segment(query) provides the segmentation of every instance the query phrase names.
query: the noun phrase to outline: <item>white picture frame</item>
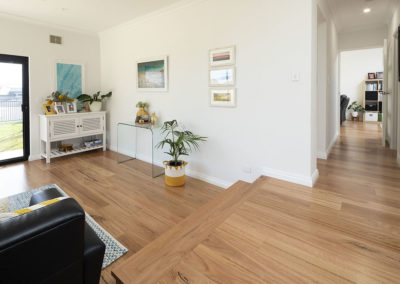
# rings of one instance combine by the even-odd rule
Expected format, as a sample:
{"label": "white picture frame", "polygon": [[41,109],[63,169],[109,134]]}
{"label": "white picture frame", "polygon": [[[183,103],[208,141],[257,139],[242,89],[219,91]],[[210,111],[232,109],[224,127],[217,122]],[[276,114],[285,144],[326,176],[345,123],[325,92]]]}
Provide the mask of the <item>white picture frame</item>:
{"label": "white picture frame", "polygon": [[219,48],[210,50],[209,53],[209,65],[212,67],[223,66],[230,65],[234,65],[236,61],[236,57],[235,46],[228,46],[230,47]]}
{"label": "white picture frame", "polygon": [[210,90],[210,106],[217,107],[236,107],[236,89],[234,88],[213,88],[211,89]]}
{"label": "white picture frame", "polygon": [[66,112],[64,106],[65,105],[61,102],[54,102],[54,108],[57,114],[65,114]]}
{"label": "white picture frame", "polygon": [[136,86],[138,91],[143,92],[168,92],[168,56],[159,56],[155,57],[140,59],[136,61]]}
{"label": "white picture frame", "polygon": [[236,82],[236,70],[235,66],[227,66],[223,67],[213,68],[209,70],[209,86],[213,87],[224,86],[234,86]]}
{"label": "white picture frame", "polygon": [[77,111],[77,102],[75,101],[71,102],[67,102],[66,105],[66,112],[69,113],[76,113]]}

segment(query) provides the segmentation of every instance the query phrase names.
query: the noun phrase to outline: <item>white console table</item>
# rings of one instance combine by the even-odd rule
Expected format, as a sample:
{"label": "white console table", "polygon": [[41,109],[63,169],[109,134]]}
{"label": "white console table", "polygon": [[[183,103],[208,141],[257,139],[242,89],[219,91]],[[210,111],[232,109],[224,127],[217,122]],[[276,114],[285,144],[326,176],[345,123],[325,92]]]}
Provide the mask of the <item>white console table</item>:
{"label": "white console table", "polygon": [[[90,112],[69,114],[49,115],[40,115],[40,124],[41,156],[45,158],[47,163],[53,158],[74,154],[97,149],[101,149],[106,150],[106,119],[105,121],[106,112],[102,111],[103,112]],[[74,148],[72,151],[64,152],[51,148],[51,142],[56,142],[68,139],[81,138],[89,136],[94,136],[97,135],[102,135],[102,145],[87,147],[83,147]]]}

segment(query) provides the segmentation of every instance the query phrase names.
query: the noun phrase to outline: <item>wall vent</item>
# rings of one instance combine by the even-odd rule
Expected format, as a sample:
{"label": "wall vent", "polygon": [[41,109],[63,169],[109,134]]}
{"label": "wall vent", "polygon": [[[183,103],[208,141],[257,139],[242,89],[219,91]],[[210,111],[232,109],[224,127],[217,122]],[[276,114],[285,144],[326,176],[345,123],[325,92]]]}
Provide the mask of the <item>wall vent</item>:
{"label": "wall vent", "polygon": [[50,36],[50,43],[57,44],[62,44],[62,38],[61,36],[51,35]]}

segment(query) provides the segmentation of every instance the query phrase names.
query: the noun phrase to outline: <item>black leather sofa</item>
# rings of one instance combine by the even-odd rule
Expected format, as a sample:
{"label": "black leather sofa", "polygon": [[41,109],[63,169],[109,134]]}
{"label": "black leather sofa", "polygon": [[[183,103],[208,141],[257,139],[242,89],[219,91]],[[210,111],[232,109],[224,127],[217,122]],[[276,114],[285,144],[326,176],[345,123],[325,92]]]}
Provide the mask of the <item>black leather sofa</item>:
{"label": "black leather sofa", "polygon": [[348,103],[349,105],[350,98],[345,95],[341,95],[340,98],[340,124],[342,124],[346,119],[346,114]]}
{"label": "black leather sofa", "polygon": [[[101,270],[105,249],[105,245],[85,222],[85,212],[74,199],[69,198],[0,223],[0,283],[21,284],[33,284],[37,283],[48,284],[90,284],[99,283]],[[57,189],[53,188],[33,194],[30,206],[63,195]]]}

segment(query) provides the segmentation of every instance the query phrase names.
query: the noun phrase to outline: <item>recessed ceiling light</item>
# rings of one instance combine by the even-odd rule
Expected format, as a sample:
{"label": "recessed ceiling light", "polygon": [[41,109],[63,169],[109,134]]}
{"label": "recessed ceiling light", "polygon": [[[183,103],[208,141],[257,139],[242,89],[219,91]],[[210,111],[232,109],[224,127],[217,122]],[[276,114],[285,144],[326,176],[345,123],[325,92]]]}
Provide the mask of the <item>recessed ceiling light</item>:
{"label": "recessed ceiling light", "polygon": [[366,14],[371,12],[371,9],[370,8],[366,8],[362,11],[365,13],[366,13]]}

